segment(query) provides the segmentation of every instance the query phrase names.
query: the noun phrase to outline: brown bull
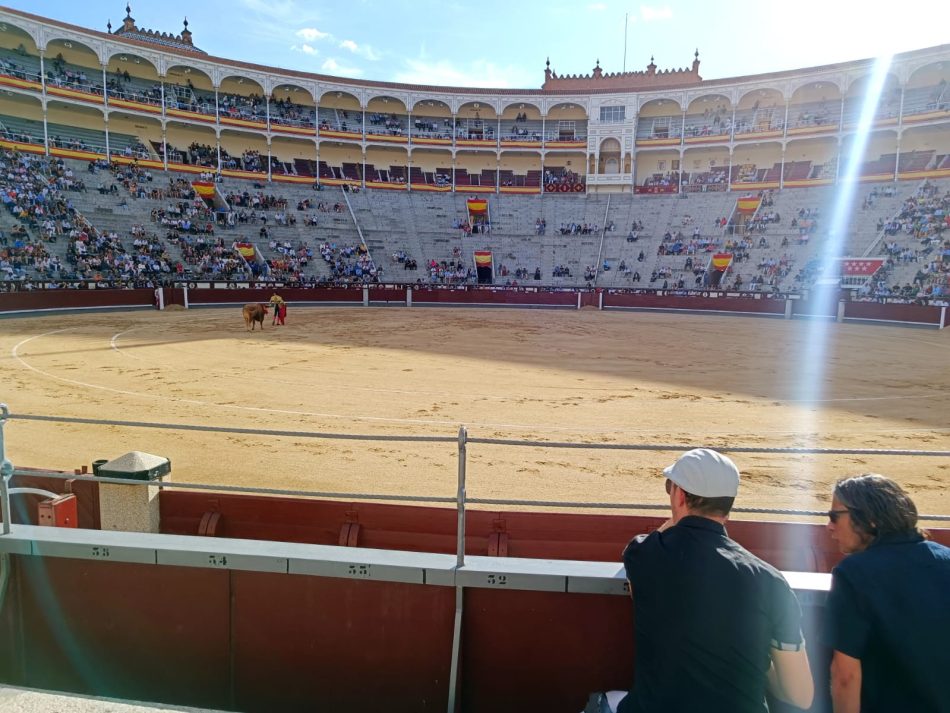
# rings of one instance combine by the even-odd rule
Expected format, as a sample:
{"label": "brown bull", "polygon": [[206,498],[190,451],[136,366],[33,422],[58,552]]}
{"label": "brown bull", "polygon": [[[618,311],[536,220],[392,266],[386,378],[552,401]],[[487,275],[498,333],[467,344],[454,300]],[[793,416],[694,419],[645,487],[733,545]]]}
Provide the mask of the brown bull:
{"label": "brown bull", "polygon": [[268,313],[268,305],[259,303],[248,303],[243,308],[243,315],[247,330],[254,331],[255,327],[255,323],[259,323],[262,330],[264,318]]}

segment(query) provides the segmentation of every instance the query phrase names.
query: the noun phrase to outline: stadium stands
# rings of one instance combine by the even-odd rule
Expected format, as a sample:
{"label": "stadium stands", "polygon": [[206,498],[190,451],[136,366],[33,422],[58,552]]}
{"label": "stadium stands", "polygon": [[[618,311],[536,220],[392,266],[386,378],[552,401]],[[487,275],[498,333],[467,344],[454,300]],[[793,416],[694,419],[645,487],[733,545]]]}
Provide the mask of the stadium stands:
{"label": "stadium stands", "polygon": [[[105,71],[62,41],[52,46],[42,78],[36,46],[10,36],[0,47],[0,83],[39,80],[60,91],[48,116],[28,104],[37,99],[36,84],[17,85],[17,97],[0,97],[0,138],[9,148],[40,149],[62,159],[74,176],[85,175],[86,164],[71,159],[89,156],[118,162],[143,161],[152,180],[146,185],[111,169],[120,190],[77,193],[71,203],[101,231],[127,241],[134,225],[156,225],[155,215],[171,213],[165,187],[189,181],[194,170],[218,177],[219,195],[253,193],[241,180],[270,185],[264,193],[287,200],[280,210],[265,207],[266,226],[240,215],[245,206],[181,207],[180,213],[195,210],[187,235],[199,225],[216,230],[211,245],[251,242],[256,259],[240,268],[247,275],[304,281],[432,279],[431,263],[471,282],[472,251],[491,249],[498,282],[564,285],[687,287],[702,284],[710,250],[729,251],[736,256],[727,276],[733,289],[804,290],[808,266],[827,235],[824,220],[801,236],[790,222],[799,210],[813,208],[827,216],[861,106],[863,83],[842,91],[817,68],[790,73],[812,81],[790,95],[759,84],[753,94],[737,79],[737,96],[718,91],[694,97],[686,108],[656,96],[632,120],[635,149],[609,166],[586,141],[594,124],[606,153],[605,124],[566,104],[555,119],[527,100],[494,113],[474,104],[456,113],[434,97],[410,107],[382,94],[360,102],[345,84],[319,95],[290,75],[267,94],[256,80],[242,78],[239,70],[218,87],[171,48],[162,48],[177,70],[162,79],[130,53],[115,55]],[[887,252],[879,225],[893,222],[900,206],[927,178],[940,190],[950,167],[946,50],[936,47],[896,58],[913,66],[903,85],[890,78],[875,111],[875,133],[857,171],[864,180],[898,182],[896,191],[853,214],[844,253]],[[170,268],[162,276],[234,275],[241,261],[218,253],[210,263],[188,239],[172,239],[170,233],[160,240]],[[729,222],[737,195],[765,192],[779,221],[756,217],[741,228]],[[491,236],[458,229],[468,223],[464,197],[489,193]],[[95,104],[120,100],[128,118],[97,124]],[[940,290],[938,260],[917,283],[920,292]],[[200,127],[208,119],[242,128],[225,138]],[[6,21],[25,27],[40,21],[6,12]],[[51,256],[68,265],[62,243],[50,243]],[[165,139],[154,119],[156,110],[171,122]],[[290,133],[270,141],[263,136],[269,125]],[[842,155],[819,137],[838,133]],[[903,281],[905,261],[897,260],[888,273]],[[427,151],[410,153],[402,145],[429,141]],[[317,139],[317,146],[290,138],[296,130]],[[383,154],[360,149],[360,143],[388,145]],[[367,256],[357,273],[349,248]],[[310,259],[331,245],[332,261]],[[17,278],[40,275],[17,263]],[[403,255],[393,271],[386,256]],[[86,176],[90,188],[106,173]],[[313,193],[316,182],[334,194]],[[61,110],[82,103],[82,114]],[[543,148],[544,156],[517,148]]]}

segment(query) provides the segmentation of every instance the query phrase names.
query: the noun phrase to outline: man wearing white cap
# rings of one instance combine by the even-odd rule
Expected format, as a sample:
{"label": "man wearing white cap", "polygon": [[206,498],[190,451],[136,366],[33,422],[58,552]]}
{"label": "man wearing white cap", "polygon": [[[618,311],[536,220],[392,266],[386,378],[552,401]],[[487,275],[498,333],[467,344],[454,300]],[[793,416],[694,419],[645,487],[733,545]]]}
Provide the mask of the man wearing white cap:
{"label": "man wearing white cap", "polygon": [[[738,491],[740,471],[728,457],[708,449],[695,449],[685,453],[664,471],[673,516],[655,532],[633,538],[622,555],[633,598],[636,660],[633,686],[617,707],[618,713],[637,713],[702,711],[706,713],[765,713],[767,689],[776,697],[804,709],[811,705],[814,689],[801,631],[801,609],[791,588],[778,570],[748,552],[728,536],[724,527]],[[610,694],[612,704],[621,697]]]}

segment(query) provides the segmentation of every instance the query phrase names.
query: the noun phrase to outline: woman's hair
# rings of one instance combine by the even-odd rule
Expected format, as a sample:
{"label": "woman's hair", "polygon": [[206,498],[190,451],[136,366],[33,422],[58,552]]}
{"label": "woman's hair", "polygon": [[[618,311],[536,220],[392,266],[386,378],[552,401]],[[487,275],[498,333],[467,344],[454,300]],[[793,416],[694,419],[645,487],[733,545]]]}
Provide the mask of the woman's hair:
{"label": "woman's hair", "polygon": [[840,480],[835,484],[833,494],[849,511],[852,524],[859,533],[865,536],[869,542],[885,535],[896,534],[926,534],[917,528],[918,513],[915,504],[904,490],[893,480],[878,474],[864,474]]}

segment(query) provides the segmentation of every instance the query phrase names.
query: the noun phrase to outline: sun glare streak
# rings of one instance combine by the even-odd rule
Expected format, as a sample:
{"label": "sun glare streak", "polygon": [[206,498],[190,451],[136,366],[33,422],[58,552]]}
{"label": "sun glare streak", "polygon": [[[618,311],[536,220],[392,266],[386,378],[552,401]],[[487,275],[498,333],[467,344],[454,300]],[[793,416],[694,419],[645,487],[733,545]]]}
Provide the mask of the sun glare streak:
{"label": "sun glare streak", "polygon": [[[837,259],[843,257],[859,184],[859,173],[872,131],[876,113],[892,62],[892,55],[878,57],[873,67],[868,87],[864,96],[857,125],[850,144],[849,152],[841,167],[827,238],[819,249],[817,273],[819,277],[811,292],[812,315],[829,315],[814,318],[806,331],[799,364],[799,400],[803,408],[802,422],[797,430],[802,433],[816,434],[808,445],[813,447],[822,431],[819,415],[820,404],[825,398],[827,363],[831,325],[835,322],[838,305],[839,283]],[[816,465],[810,461],[805,466],[810,472]],[[813,472],[804,474],[812,479]]]}

